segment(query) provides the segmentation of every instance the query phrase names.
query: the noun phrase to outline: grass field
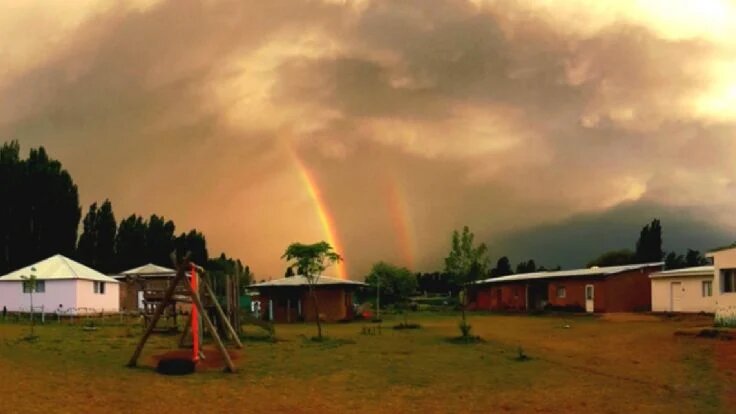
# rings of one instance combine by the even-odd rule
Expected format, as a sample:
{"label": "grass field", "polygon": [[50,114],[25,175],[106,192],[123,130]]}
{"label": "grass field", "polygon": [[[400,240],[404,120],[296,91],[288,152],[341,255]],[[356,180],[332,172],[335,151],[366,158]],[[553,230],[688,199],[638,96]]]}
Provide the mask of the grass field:
{"label": "grass field", "polygon": [[[677,330],[708,322],[691,318],[680,320],[641,316],[598,317],[582,316],[513,316],[473,314],[470,319],[475,332],[486,341],[478,344],[456,344],[446,340],[457,334],[457,315],[417,314],[411,320],[422,324],[421,330],[392,331],[392,321],[386,321],[381,335],[361,335],[364,323],[328,325],[325,331],[333,340],[318,344],[308,340],[315,330],[313,325],[278,325],[276,343],[250,339],[236,355],[239,372],[226,375],[216,368],[185,377],[165,377],[153,372],[154,357],[175,348],[177,336],[153,336],[136,369],[124,368],[142,328],[107,325],[87,332],[79,325],[50,323],[37,327],[38,340],[31,342],[22,340],[29,330],[26,324],[0,323],[0,413],[138,413],[171,410],[220,413],[243,412],[389,412],[650,413],[736,413],[736,342],[675,336]],[[519,346],[532,359],[522,362],[516,360]],[[247,328],[249,333],[258,334],[257,328]]]}

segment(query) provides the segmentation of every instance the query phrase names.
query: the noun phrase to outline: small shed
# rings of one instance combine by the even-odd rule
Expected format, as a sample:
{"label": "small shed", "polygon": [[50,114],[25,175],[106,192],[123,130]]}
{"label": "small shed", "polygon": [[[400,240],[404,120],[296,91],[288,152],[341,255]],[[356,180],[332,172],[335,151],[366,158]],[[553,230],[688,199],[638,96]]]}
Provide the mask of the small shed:
{"label": "small shed", "polygon": [[29,312],[31,303],[29,279],[31,275],[35,276],[36,288],[33,294],[33,306],[35,312],[53,313],[60,310],[70,314],[87,313],[113,313],[119,311],[119,283],[114,279],[62,255],[58,254],[0,277],[0,308],[5,305],[10,312]]}
{"label": "small shed", "polygon": [[145,310],[147,304],[152,304],[162,300],[164,292],[176,275],[176,270],[150,263],[138,267],[124,271],[112,277],[121,282],[120,295],[120,304],[121,308],[128,311],[141,310]]}
{"label": "small shed", "polygon": [[714,266],[709,265],[657,272],[650,275],[652,296],[652,312],[685,312],[696,313],[700,312],[711,313],[715,312],[715,300],[713,292]]}
{"label": "small shed", "polygon": [[[309,284],[305,276],[297,275],[296,276],[258,283],[249,286],[248,288],[259,292],[258,299],[260,303],[261,317],[268,320],[279,322],[315,321],[317,317],[312,298],[309,292]],[[320,275],[315,286],[315,294],[317,298],[321,319],[330,322],[352,320],[355,315],[353,307],[353,295],[356,289],[366,285],[365,283],[349,280],[339,279]]]}
{"label": "small shed", "polygon": [[647,311],[651,310],[651,286],[649,277],[651,273],[662,269],[663,262],[577,269],[519,274],[487,279],[477,282],[471,292],[471,304],[475,309],[496,310],[513,310],[522,311],[548,308],[559,310],[594,312],[626,312]]}

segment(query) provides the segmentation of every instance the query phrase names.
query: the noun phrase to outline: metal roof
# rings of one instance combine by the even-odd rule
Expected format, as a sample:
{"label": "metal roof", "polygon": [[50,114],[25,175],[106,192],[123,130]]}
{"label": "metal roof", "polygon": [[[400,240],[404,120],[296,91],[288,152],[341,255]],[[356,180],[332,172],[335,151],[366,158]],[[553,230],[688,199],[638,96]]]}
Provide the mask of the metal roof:
{"label": "metal roof", "polygon": [[679,277],[700,276],[714,276],[715,267],[712,265],[707,265],[705,266],[701,266],[684,268],[653,273],[648,277],[653,278]]}
{"label": "metal roof", "polygon": [[135,276],[158,277],[171,277],[176,275],[176,271],[172,269],[150,263],[124,271],[114,277],[121,278],[127,276]]}
{"label": "metal roof", "polygon": [[[275,287],[294,287],[307,286],[309,284],[305,276],[300,275],[296,275],[292,277],[284,278],[249,285],[248,288]],[[367,285],[365,283],[351,280],[347,280],[329,277],[327,276],[319,276],[316,285],[320,286],[327,285],[342,285],[365,286]]]}
{"label": "metal roof", "polygon": [[650,263],[603,267],[594,266],[589,268],[568,270],[552,271],[546,271],[530,273],[518,274],[481,280],[475,283],[478,284],[508,282],[544,279],[574,277],[583,277],[606,276],[633,270],[641,269],[651,267],[663,266],[663,262]]}
{"label": "metal roof", "polygon": [[0,277],[0,282],[21,281],[33,274],[37,280],[51,280],[80,279],[107,282],[112,283],[119,283],[118,281],[95,270],[66,257],[60,254],[57,254],[41,261],[17,270]]}

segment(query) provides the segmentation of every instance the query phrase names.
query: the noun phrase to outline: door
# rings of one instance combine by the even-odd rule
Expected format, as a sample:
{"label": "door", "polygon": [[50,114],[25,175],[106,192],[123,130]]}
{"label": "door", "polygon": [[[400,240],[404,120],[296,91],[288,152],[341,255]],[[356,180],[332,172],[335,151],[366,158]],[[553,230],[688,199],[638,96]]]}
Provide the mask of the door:
{"label": "door", "polygon": [[590,313],[594,312],[594,285],[586,285],[585,290],[585,304],[586,312]]}
{"label": "door", "polygon": [[681,282],[671,282],[671,305],[670,310],[673,312],[679,312],[682,310],[681,303],[681,295],[682,291],[681,286]]}

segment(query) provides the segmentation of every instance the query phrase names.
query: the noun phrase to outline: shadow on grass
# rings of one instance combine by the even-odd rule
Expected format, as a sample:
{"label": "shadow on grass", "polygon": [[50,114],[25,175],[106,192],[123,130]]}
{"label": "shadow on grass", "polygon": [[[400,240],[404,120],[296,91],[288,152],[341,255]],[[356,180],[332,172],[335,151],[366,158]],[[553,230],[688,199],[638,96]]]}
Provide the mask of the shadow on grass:
{"label": "shadow on grass", "polygon": [[484,343],[487,342],[479,336],[469,335],[471,336],[461,336],[446,338],[446,341],[453,344],[462,345],[468,345]]}
{"label": "shadow on grass", "polygon": [[329,349],[339,347],[345,345],[351,345],[356,343],[354,340],[341,338],[331,338],[326,336],[320,337],[313,336],[309,337],[302,335],[303,342],[303,346],[315,346],[320,348]]}
{"label": "shadow on grass", "polygon": [[403,322],[393,326],[394,331],[395,330],[404,330],[421,329],[422,327],[420,324],[416,323],[403,323]]}

